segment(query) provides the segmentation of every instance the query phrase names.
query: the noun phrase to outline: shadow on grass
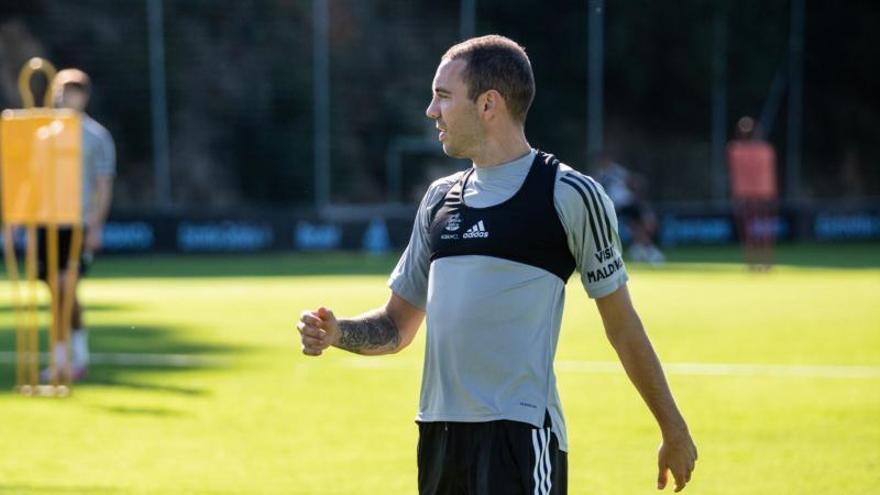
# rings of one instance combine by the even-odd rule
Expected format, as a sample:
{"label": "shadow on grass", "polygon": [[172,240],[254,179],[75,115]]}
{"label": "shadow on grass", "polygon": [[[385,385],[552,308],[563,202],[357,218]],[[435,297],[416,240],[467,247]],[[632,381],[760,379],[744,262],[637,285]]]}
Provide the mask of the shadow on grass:
{"label": "shadow on grass", "polygon": [[358,253],[267,253],[263,254],[219,254],[147,255],[130,257],[116,256],[104,256],[99,258],[89,273],[88,278],[113,278],[146,277],[155,278],[272,277],[335,275],[388,275],[397,262],[398,254],[378,255],[369,255]]}
{"label": "shadow on grass", "polygon": [[158,417],[180,417],[188,415],[180,410],[158,407],[138,407],[116,406],[96,406],[95,409],[115,414],[132,415],[140,415]]}
{"label": "shadow on grass", "polygon": [[[89,304],[86,309],[87,313],[96,312],[104,312],[121,311],[131,309],[135,307],[134,305],[120,304]],[[13,311],[13,305],[5,301],[0,304],[0,315],[14,312]],[[47,304],[39,304],[36,309],[43,315],[47,315],[50,309]]]}
{"label": "shadow on grass", "polygon": [[[103,387],[122,388],[141,391],[170,393],[187,396],[200,396],[210,393],[200,388],[171,385],[156,375],[178,375],[197,369],[228,367],[229,359],[223,359],[234,354],[238,356],[250,352],[250,348],[195,341],[181,337],[183,332],[172,327],[134,326],[93,326],[89,331],[90,348],[93,353],[114,358],[117,362],[107,364],[110,360],[96,360],[89,368],[89,379],[75,385],[76,389]],[[0,394],[13,392],[15,376],[14,362],[5,359],[0,365]],[[15,350],[15,330],[10,328],[0,328],[0,350]],[[41,333],[41,350],[46,351],[47,347],[45,329]],[[125,358],[129,355],[136,355],[140,360],[135,359],[128,363]],[[187,359],[173,359],[182,356]],[[148,380],[143,375],[150,375]]]}
{"label": "shadow on grass", "polygon": [[[135,380],[121,380],[118,374],[108,373],[104,371],[113,369],[109,367],[95,367],[91,373],[88,380],[81,384],[77,384],[77,387],[83,386],[96,387],[111,387],[115,389],[126,389],[138,391],[167,393],[185,396],[205,396],[210,394],[206,390],[193,387],[187,387],[164,384],[134,381]],[[156,368],[137,367],[125,367],[129,374],[134,374],[148,372]]]}

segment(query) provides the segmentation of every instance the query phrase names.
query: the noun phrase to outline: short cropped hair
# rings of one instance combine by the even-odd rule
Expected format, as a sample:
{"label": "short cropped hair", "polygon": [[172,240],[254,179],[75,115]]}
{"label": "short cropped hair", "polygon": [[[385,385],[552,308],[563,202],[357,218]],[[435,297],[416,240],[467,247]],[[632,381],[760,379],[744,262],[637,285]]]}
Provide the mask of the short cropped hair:
{"label": "short cropped hair", "polygon": [[524,48],[512,40],[501,35],[487,35],[466,40],[449,48],[440,60],[447,61],[462,59],[467,64],[462,74],[465,83],[468,87],[468,97],[475,102],[479,95],[491,89],[498,91],[505,100],[511,116],[519,122],[525,122],[526,116],[534,98],[535,90],[534,77],[529,59]]}
{"label": "short cropped hair", "polygon": [[84,72],[78,69],[72,68],[60,70],[53,79],[53,86],[56,92],[69,87],[74,87],[84,92],[88,95],[91,91],[91,82],[89,76]]}

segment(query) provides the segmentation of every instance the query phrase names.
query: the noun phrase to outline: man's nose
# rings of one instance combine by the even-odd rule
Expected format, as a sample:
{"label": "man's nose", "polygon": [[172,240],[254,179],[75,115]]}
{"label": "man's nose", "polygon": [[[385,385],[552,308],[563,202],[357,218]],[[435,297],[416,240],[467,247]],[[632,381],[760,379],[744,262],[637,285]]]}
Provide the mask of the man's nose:
{"label": "man's nose", "polygon": [[432,99],[425,111],[425,115],[430,119],[434,120],[438,120],[440,116],[437,109],[436,100]]}

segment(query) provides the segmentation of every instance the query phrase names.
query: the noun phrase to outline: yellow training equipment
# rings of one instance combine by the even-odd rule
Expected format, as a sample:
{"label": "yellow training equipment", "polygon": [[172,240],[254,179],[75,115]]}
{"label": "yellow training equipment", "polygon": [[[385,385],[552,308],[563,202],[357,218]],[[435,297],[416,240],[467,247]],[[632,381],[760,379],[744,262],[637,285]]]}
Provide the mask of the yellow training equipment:
{"label": "yellow training equipment", "polygon": [[[82,128],[79,114],[70,110],[50,108],[55,70],[51,63],[35,57],[24,66],[19,77],[19,87],[26,109],[4,110],[0,116],[0,169],[4,255],[16,319],[16,388],[21,394],[33,396],[66,396],[71,392],[70,345],[71,302],[77,279],[82,238]],[[51,297],[51,323],[49,329],[49,383],[41,385],[38,370],[40,358],[37,285],[37,228],[45,228],[47,280]],[[34,108],[34,99],[30,89],[30,79],[35,71],[42,71],[48,81],[43,108]],[[72,240],[65,273],[59,270],[59,226],[72,226]],[[14,242],[16,231],[25,232],[23,291]],[[63,350],[64,359],[60,358],[56,349]],[[64,304],[58,303],[62,292]]]}

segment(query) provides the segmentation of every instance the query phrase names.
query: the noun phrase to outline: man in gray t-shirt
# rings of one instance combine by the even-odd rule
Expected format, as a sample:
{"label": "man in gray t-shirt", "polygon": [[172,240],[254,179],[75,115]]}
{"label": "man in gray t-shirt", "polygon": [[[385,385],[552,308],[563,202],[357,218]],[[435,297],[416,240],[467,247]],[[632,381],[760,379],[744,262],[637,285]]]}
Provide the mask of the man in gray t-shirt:
{"label": "man in gray t-shirt", "polygon": [[385,306],[355,318],[338,320],[326,307],[304,312],[298,325],[305,355],[319,356],[329,345],[360,354],[395,353],[411,342],[423,319],[427,318],[425,359],[418,418],[419,432],[419,494],[564,494],[567,488],[567,436],[553,368],[562,315],[566,280],[577,269],[587,294],[595,300],[609,338],[627,372],[657,420],[664,440],[659,455],[658,488],[664,488],[671,470],[678,491],[689,481],[697,451],[669,390],[661,367],[630,300],[613,206],[601,186],[546,153],[530,148],[524,134],[525,118],[534,94],[534,79],[525,51],[510,39],[492,35],[468,40],[451,48],[442,58],[433,82],[433,97],[426,113],[436,124],[445,154],[474,162],[469,170],[435,181],[428,189],[417,212],[409,244],[389,280],[391,295]]}
{"label": "man in gray t-shirt", "polygon": [[[80,275],[84,275],[95,253],[100,251],[102,245],[101,232],[109,211],[116,168],[116,156],[114,142],[108,130],[84,112],[90,97],[91,85],[89,76],[79,69],[64,69],[55,76],[52,84],[55,107],[75,110],[80,115],[82,132],[81,153],[82,178],[81,189],[84,232],[81,247]],[[71,323],[71,380],[80,380],[86,377],[89,361],[88,334],[84,327],[83,312],[75,286],[73,292]],[[59,286],[64,287],[67,274],[67,261],[73,238],[71,229],[63,227],[58,231],[59,261]],[[45,230],[38,231],[39,277],[46,280],[48,269],[46,239]],[[66,359],[65,342],[53,349],[59,370],[63,369]],[[44,381],[50,380],[50,369],[41,373]],[[59,291],[59,299],[63,299],[63,291]],[[59,308],[64,303],[59,300]]]}

